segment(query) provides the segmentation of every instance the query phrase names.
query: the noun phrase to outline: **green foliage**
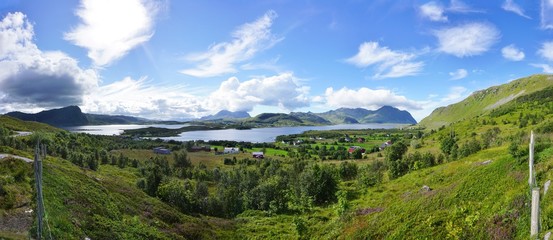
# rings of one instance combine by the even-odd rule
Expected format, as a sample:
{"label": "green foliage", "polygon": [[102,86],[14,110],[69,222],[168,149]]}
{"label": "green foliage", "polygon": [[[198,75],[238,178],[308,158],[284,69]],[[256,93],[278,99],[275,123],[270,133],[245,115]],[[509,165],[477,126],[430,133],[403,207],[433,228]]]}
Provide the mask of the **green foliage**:
{"label": "green foliage", "polygon": [[335,194],[338,189],[338,182],[337,178],[336,169],[331,165],[321,165],[315,164],[307,168],[301,175],[300,179],[300,183],[302,191],[305,195],[313,198],[314,203],[319,204],[329,203],[334,202],[336,198]]}
{"label": "green foliage", "polygon": [[175,168],[189,168],[193,165],[192,164],[189,157],[188,156],[186,151],[180,151],[182,152],[177,152],[173,153],[174,160],[174,164]]}
{"label": "green foliage", "polygon": [[345,161],[347,162],[341,162],[339,166],[339,174],[342,180],[349,180],[354,179],[357,175],[358,171],[358,167],[357,164],[349,162]]}
{"label": "green foliage", "polygon": [[372,187],[376,185],[381,183],[383,179],[383,172],[385,168],[384,163],[380,161],[377,161],[363,166],[359,169],[358,180],[358,181],[362,186],[367,187]]}
{"label": "green foliage", "polygon": [[295,217],[293,220],[294,225],[299,239],[301,239],[306,235],[307,231],[307,227],[304,219],[300,217]]}
{"label": "green foliage", "polygon": [[156,194],[160,199],[169,204],[177,207],[184,213],[189,214],[195,212],[198,208],[198,200],[195,193],[196,189],[195,187],[196,183],[188,179],[184,180],[172,179],[161,184],[157,190]]}
{"label": "green foliage", "polygon": [[386,148],[386,163],[387,163],[391,178],[396,178],[401,176],[405,174],[409,171],[409,167],[408,163],[402,160],[403,156],[407,151],[407,145],[403,141],[399,141],[392,144],[392,146]]}
{"label": "green foliage", "polygon": [[348,192],[346,191],[341,190],[335,193],[338,201],[337,203],[336,210],[338,216],[343,216],[349,211],[351,207],[350,203],[348,199]]}

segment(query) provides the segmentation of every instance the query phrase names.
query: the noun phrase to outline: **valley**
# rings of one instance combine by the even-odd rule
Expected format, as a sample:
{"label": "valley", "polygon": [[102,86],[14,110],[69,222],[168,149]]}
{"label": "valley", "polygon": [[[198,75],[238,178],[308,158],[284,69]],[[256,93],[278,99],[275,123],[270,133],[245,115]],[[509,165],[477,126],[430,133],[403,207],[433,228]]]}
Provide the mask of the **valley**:
{"label": "valley", "polygon": [[[530,234],[530,197],[528,183],[528,148],[530,131],[536,134],[535,160],[535,177],[539,187],[553,178],[553,96],[551,75],[535,75],[477,92],[461,102],[436,110],[419,124],[399,129],[349,129],[317,130],[279,136],[272,142],[226,141],[163,141],[159,139],[135,139],[125,136],[102,136],[70,132],[41,123],[23,121],[7,116],[0,116],[0,153],[32,159],[36,139],[48,146],[43,166],[44,201],[47,225],[42,235],[58,239],[90,238],[95,239],[262,239],[273,238],[296,239],[425,239],[527,239]],[[33,173],[29,163],[7,156],[0,161],[0,215],[7,219],[35,206],[33,195]],[[553,229],[553,196],[542,192],[540,238]],[[27,230],[15,229],[0,221],[0,238],[25,239],[36,234],[35,212]],[[28,131],[34,134],[14,137],[14,131]],[[154,152],[154,148],[167,149],[163,154]],[[254,158],[254,153],[263,152],[263,158]]]}

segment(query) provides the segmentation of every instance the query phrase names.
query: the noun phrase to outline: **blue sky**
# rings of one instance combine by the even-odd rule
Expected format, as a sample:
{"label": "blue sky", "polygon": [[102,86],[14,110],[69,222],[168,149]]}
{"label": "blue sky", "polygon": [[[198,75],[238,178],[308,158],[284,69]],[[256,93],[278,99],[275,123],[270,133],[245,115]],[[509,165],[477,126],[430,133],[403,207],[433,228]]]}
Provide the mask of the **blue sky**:
{"label": "blue sky", "polygon": [[419,121],[436,108],[460,101],[475,91],[536,73],[553,73],[553,0],[451,1],[385,0],[363,1],[308,1],[282,0],[266,1],[88,0],[74,1],[4,0],[0,5],[0,113],[17,110],[30,112],[76,104],[86,112],[131,115],[157,119],[185,119],[213,114],[221,110],[246,111],[250,113],[304,111],[321,112],[342,107],[361,107],[374,110],[384,105],[390,105],[410,112]]}

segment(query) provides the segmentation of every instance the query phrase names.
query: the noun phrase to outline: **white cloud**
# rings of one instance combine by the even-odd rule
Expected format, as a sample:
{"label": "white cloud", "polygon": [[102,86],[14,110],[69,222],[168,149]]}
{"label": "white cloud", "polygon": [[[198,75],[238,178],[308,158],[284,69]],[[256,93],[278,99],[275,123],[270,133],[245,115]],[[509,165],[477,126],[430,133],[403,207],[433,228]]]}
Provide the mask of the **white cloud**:
{"label": "white cloud", "polygon": [[553,1],[549,0],[541,0],[541,25],[542,29],[553,29]]}
{"label": "white cloud", "polygon": [[111,114],[118,114],[138,116],[153,119],[180,119],[195,118],[215,113],[221,110],[240,111],[250,111],[257,106],[264,106],[277,107],[283,110],[292,110],[309,105],[308,93],[309,88],[301,84],[292,73],[285,73],[269,77],[262,77],[240,82],[236,77],[232,77],[222,82],[218,89],[205,96],[186,94],[186,86],[154,86],[145,76],[137,80],[127,77],[121,80],[95,89],[86,96],[82,107],[84,112]]}
{"label": "white cloud", "polygon": [[453,86],[455,87],[451,87],[449,93],[439,101],[444,104],[449,104],[457,102],[467,97],[468,95],[468,91],[465,87],[459,86]]}
{"label": "white cloud", "polygon": [[153,35],[154,19],[160,5],[153,0],[119,0],[115,1],[107,0],[82,0],[80,7],[76,10],[76,14],[81,20],[80,24],[69,32],[65,33],[64,38],[76,45],[88,49],[88,58],[91,58],[96,66],[105,66],[126,55],[130,50],[143,43],[148,41]]}
{"label": "white cloud", "polygon": [[471,7],[465,3],[459,0],[451,0],[449,6],[445,6],[438,2],[431,1],[419,6],[419,12],[422,16],[431,20],[431,21],[442,22],[447,22],[448,18],[444,13],[459,13],[463,14],[472,13],[480,13],[485,12],[481,10],[475,9]]}
{"label": "white cloud", "polygon": [[539,68],[542,68],[542,71],[545,73],[553,73],[553,66],[551,66],[548,64],[530,64],[531,66]]}
{"label": "white cloud", "polygon": [[419,9],[422,16],[427,18],[433,21],[444,22],[448,21],[448,17],[444,15],[445,10],[443,6],[440,4],[432,1],[427,3],[420,6]]}
{"label": "white cloud", "polygon": [[512,45],[505,46],[501,51],[504,58],[513,61],[522,61],[525,57],[525,56],[524,52],[517,48],[515,45],[511,44]]}
{"label": "white cloud", "polygon": [[376,72],[373,77],[377,79],[394,78],[417,75],[422,69],[425,64],[421,61],[414,61],[416,55],[412,53],[407,53],[391,50],[387,47],[380,47],[378,42],[365,42],[360,45],[359,52],[355,55],[345,60],[347,62],[361,68],[367,67],[372,65],[376,65]]}
{"label": "white cloud", "polygon": [[513,1],[515,0],[505,0],[501,7],[506,11],[509,11],[514,13],[518,15],[526,18],[531,19],[528,15],[525,14],[523,9],[517,4]]}
{"label": "white cloud", "polygon": [[407,99],[405,96],[398,95],[390,90],[382,89],[373,90],[373,89],[363,87],[356,90],[345,87],[335,91],[332,87],[326,89],[325,93],[323,97],[326,101],[326,105],[335,108],[343,107],[354,108],[361,107],[369,109],[376,109],[385,105],[392,106],[403,109],[417,110],[423,107],[415,101]]}
{"label": "white cloud", "polygon": [[464,99],[470,95],[470,92],[465,88],[461,86],[452,86],[446,94],[440,97],[440,95],[434,94],[429,95],[428,100],[423,101],[419,101],[419,104],[424,107],[419,110],[414,110],[410,111],[413,117],[418,121],[422,120],[425,117],[431,114],[433,110],[439,107],[447,106],[458,102]]}
{"label": "white cloud", "polygon": [[56,107],[81,104],[82,100],[82,95],[97,86],[99,79],[97,73],[93,70],[80,68],[77,61],[62,52],[56,51],[42,52],[33,41],[34,31],[26,16],[21,12],[7,14],[5,18],[0,22],[0,70],[0,112],[17,110],[21,111],[25,110]]}
{"label": "white cloud", "polygon": [[85,96],[82,106],[83,111],[92,113],[131,115],[155,119],[183,119],[196,117],[203,114],[207,111],[202,108],[202,98],[184,93],[184,86],[153,86],[145,76],[137,80],[127,77],[119,81],[93,89],[89,94]]}
{"label": "white cloud", "polygon": [[451,75],[451,80],[457,80],[465,78],[468,74],[467,70],[463,69],[457,69],[457,70],[453,72],[449,72],[450,77]]}
{"label": "white cloud", "polygon": [[279,75],[268,77],[255,78],[247,81],[241,82],[236,77],[232,77],[221,83],[220,87],[208,97],[207,109],[226,109],[232,111],[250,111],[257,105],[276,106],[284,110],[293,110],[297,108],[304,107],[309,105],[308,96],[309,88],[302,85],[292,73],[284,73]]}
{"label": "white cloud", "polygon": [[490,49],[493,44],[495,44],[500,37],[499,31],[493,25],[484,23],[470,23],[455,27],[447,28],[440,30],[434,32],[434,35],[438,38],[439,44],[438,50],[445,53],[460,57],[474,56],[482,54]]}
{"label": "white cloud", "polygon": [[208,77],[219,76],[224,74],[237,72],[235,64],[251,59],[260,51],[271,47],[282,39],[276,38],[271,32],[271,26],[274,20],[277,16],[276,12],[272,11],[268,11],[262,17],[251,23],[247,23],[239,27],[232,35],[234,39],[230,42],[224,42],[216,44],[210,47],[207,52],[194,54],[187,56],[187,60],[198,64],[195,68],[185,69],[181,71],[181,73],[197,77]]}
{"label": "white cloud", "polygon": [[538,50],[538,54],[542,57],[549,61],[553,61],[553,41],[549,41],[551,42],[545,42],[543,43],[541,48]]}
{"label": "white cloud", "polygon": [[484,11],[476,9],[473,8],[468,5],[462,1],[460,0],[451,0],[450,3],[450,5],[447,10],[452,12],[463,13],[480,13],[484,12]]}

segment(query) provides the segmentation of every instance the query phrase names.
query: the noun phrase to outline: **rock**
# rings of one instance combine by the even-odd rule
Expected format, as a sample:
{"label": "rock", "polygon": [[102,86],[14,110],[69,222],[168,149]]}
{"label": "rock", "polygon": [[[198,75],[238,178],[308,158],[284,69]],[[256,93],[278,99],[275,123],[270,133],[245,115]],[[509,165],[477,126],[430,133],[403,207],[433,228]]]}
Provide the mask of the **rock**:
{"label": "rock", "polygon": [[493,162],[492,160],[487,160],[483,162],[482,161],[481,165],[487,165]]}
{"label": "rock", "polygon": [[433,190],[429,187],[430,186],[425,185],[421,188],[421,190],[419,191],[424,192],[429,192]]}
{"label": "rock", "polygon": [[384,209],[381,207],[375,207],[377,208],[372,208],[358,209],[356,212],[357,215],[365,215],[378,212],[382,212]]}
{"label": "rock", "polygon": [[551,180],[548,180],[544,185],[544,195],[547,193],[549,186],[550,188]]}
{"label": "rock", "polygon": [[547,232],[544,237],[544,240],[549,240],[551,236],[551,232]]}

